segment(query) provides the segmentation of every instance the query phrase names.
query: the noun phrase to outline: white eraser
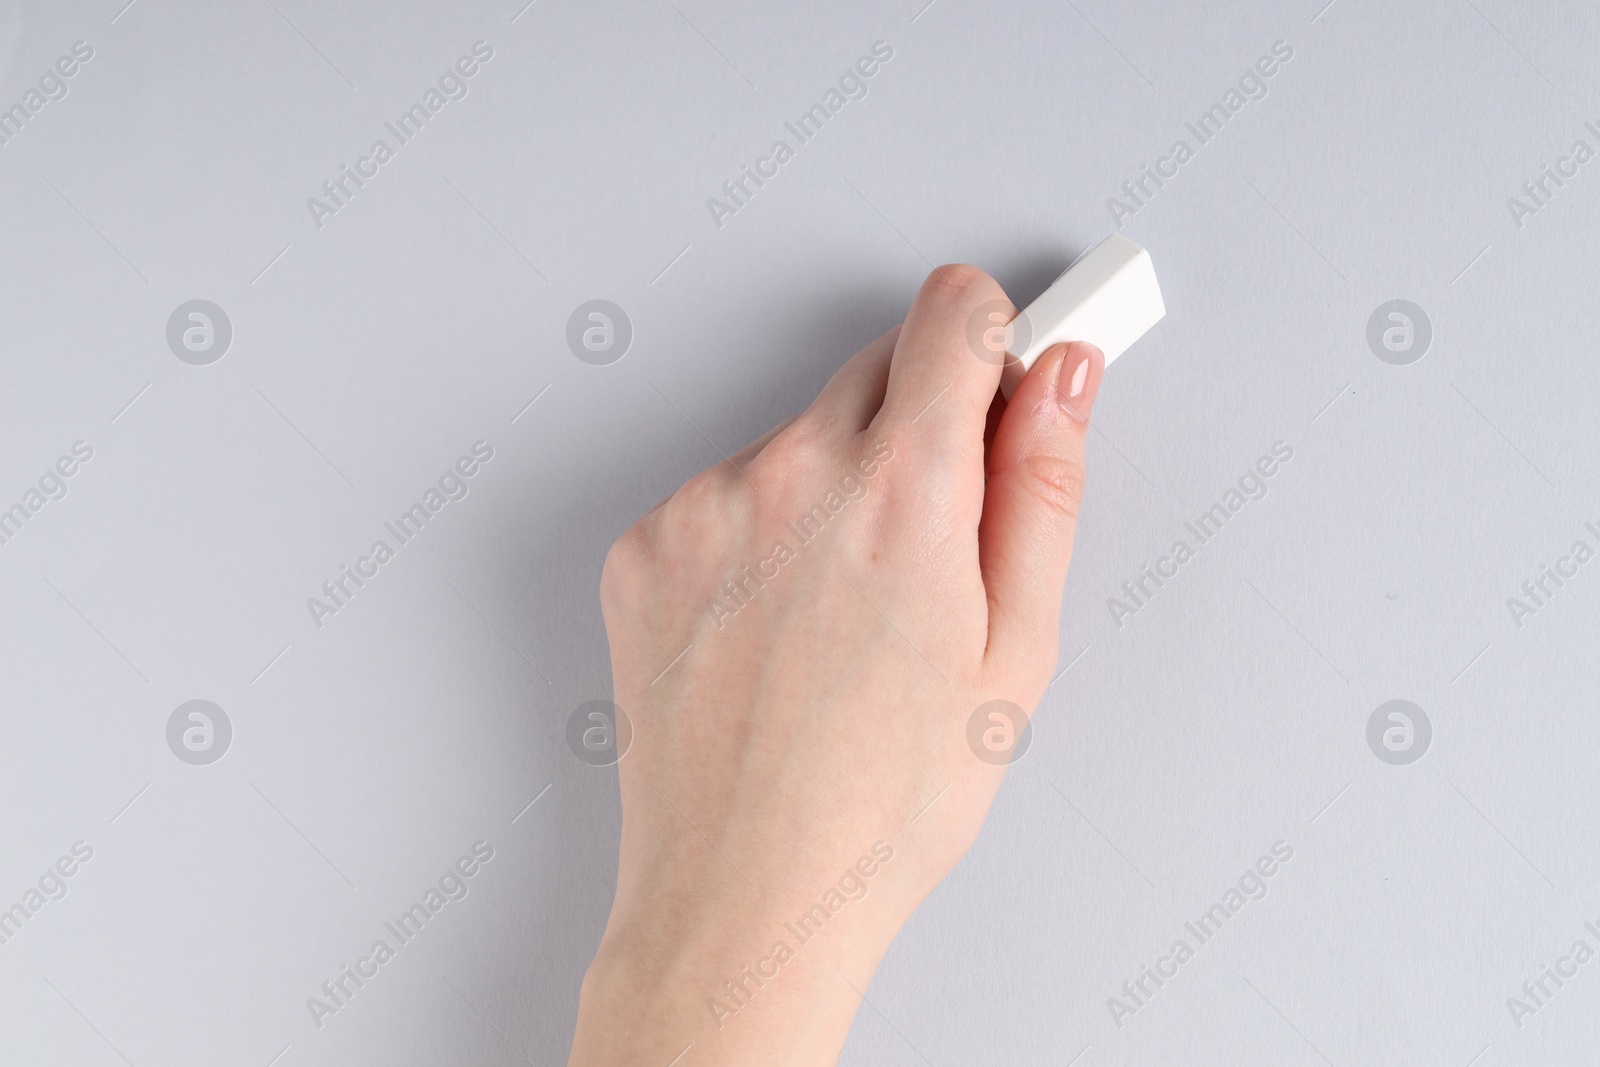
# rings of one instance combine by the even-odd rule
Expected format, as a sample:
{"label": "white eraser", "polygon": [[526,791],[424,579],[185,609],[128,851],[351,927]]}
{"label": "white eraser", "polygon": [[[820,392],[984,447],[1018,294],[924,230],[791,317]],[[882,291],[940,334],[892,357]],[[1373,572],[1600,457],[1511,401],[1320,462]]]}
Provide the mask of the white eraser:
{"label": "white eraser", "polygon": [[1038,356],[1054,344],[1072,341],[1086,341],[1101,349],[1108,366],[1164,316],[1165,309],[1149,252],[1129,239],[1115,233],[1079,258],[1005,328],[1006,356],[1001,389],[1008,400]]}

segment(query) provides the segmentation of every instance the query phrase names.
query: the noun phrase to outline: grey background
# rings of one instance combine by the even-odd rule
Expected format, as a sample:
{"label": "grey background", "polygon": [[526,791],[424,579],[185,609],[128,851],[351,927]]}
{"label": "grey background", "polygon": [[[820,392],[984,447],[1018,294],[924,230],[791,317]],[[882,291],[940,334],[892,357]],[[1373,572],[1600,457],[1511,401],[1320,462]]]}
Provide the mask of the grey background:
{"label": "grey background", "polygon": [[[742,5],[714,0],[327,5],[300,0],[109,0],[0,7],[0,105],[10,106],[79,39],[95,56],[0,152],[0,504],[10,506],[80,438],[95,456],[0,552],[0,907],[10,906],[78,839],[95,854],[0,952],[0,1063],[97,1065],[561,1063],[581,977],[609,906],[618,816],[614,772],[582,765],[563,742],[570,709],[610,690],[595,583],[609,541],[682,480],[804,406],[842,359],[899,318],[931,262],[978,262],[1022,304],[1113,225],[1106,203],[1281,39],[1294,59],[1122,229],[1153,252],[1168,318],[1107,374],[1091,446],[1091,483],[1063,613],[1062,667],[976,849],[902,933],[866,996],[844,1063],[1569,1064],[1600,1056],[1600,963],[1591,962],[1519,1029],[1505,1005],[1597,916],[1597,562],[1518,629],[1505,602],[1600,520],[1596,280],[1600,161],[1517,227],[1505,202],[1600,119],[1600,11],[1572,0],[1192,4],[897,2]],[[470,488],[319,631],[304,604],[479,439],[496,449]],[[496,855],[429,927],[319,1031],[304,1003],[480,838]],[[342,211],[316,228],[304,203],[481,38],[495,57]],[[895,57],[748,205],[717,229],[704,203],[880,39]],[[1148,605],[1118,628],[1106,603],[1280,439],[1295,457]],[[1138,1014],[1114,1026],[1106,1003],[1280,839],[1295,856]],[[232,719],[232,750],[210,767],[181,763],[165,745],[167,716],[190,699],[214,700]],[[590,367],[565,347],[567,315],[595,297],[626,308],[636,337],[620,363]],[[1426,309],[1435,337],[1420,363],[1390,367],[1366,348],[1368,314],[1397,297]],[[166,318],[192,298],[223,306],[235,333],[223,360],[191,367],[166,348]],[[1371,710],[1400,697],[1427,710],[1433,748],[1409,767],[1383,764],[1365,744]]]}

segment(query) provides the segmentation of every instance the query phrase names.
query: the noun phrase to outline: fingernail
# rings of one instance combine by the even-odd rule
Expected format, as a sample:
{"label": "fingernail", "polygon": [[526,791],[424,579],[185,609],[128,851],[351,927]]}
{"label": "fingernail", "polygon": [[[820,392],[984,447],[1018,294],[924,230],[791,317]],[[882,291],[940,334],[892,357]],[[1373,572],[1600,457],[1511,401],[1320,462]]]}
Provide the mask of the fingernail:
{"label": "fingernail", "polygon": [[1056,392],[1058,403],[1069,416],[1080,422],[1087,422],[1103,374],[1104,360],[1100,350],[1092,344],[1077,342],[1068,345],[1058,374]]}

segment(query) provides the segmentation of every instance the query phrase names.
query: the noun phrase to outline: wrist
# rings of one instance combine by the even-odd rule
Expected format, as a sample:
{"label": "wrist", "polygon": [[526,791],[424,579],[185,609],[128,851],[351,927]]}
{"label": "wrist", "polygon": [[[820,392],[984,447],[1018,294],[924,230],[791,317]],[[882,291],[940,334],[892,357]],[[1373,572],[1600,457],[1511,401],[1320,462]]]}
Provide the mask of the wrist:
{"label": "wrist", "polygon": [[[604,936],[583,983],[571,1064],[671,1061],[690,1046],[696,1065],[759,1062],[772,1065],[833,1064],[872,975],[908,911],[892,881],[893,864],[882,864],[870,881],[846,877],[848,894],[833,881],[803,895],[759,893],[741,880],[707,879],[687,893],[652,884],[648,893],[620,891]],[[705,889],[708,883],[727,887],[716,892]]]}

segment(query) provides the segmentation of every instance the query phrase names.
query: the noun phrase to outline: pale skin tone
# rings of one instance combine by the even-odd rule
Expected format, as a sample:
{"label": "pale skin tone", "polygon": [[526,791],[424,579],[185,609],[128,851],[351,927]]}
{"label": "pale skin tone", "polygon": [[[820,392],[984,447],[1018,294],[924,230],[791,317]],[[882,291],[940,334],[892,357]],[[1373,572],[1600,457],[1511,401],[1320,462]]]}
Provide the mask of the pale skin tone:
{"label": "pale skin tone", "polygon": [[[1060,605],[1083,486],[1086,421],[1104,369],[1101,352],[1086,344],[1059,345],[1040,356],[1008,403],[996,400],[1002,367],[994,353],[975,351],[968,325],[1006,294],[977,267],[938,267],[919,290],[905,321],[847,361],[806,411],[690,481],[628,529],[607,554],[600,590],[613,667],[615,700],[633,722],[632,745],[618,766],[623,812],[617,891],[602,941],[584,980],[570,1065],[698,1065],[833,1065],[876,968],[899,928],[975,841],[1005,770],[974,756],[967,725],[980,705],[1004,699],[1031,716],[1057,665]],[[824,518],[803,544],[791,525],[820,506]]]}

